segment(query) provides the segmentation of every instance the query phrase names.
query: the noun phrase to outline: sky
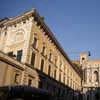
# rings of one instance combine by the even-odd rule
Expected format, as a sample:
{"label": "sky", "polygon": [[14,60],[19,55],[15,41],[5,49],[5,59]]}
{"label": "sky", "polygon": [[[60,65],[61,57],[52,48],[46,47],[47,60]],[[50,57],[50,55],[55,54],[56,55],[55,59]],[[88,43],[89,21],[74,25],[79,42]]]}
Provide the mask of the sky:
{"label": "sky", "polygon": [[6,17],[13,17],[32,9],[32,8],[36,8],[37,10],[40,14],[42,16],[45,18],[45,21],[48,26],[54,34],[57,39],[60,43],[64,50],[72,60],[80,59],[79,58],[81,52],[86,52],[90,51],[91,54],[90,59],[100,59],[100,0],[0,0],[0,19]]}

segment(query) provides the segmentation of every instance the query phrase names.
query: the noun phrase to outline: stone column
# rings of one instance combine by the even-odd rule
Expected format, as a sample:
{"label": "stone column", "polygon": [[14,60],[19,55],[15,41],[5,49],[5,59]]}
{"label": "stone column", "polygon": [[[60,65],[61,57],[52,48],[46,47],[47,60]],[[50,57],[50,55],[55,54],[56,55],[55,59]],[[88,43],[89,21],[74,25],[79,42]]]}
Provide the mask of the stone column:
{"label": "stone column", "polygon": [[21,85],[27,85],[27,81],[28,77],[26,72],[24,70],[22,73],[21,81]]}
{"label": "stone column", "polygon": [[23,85],[24,81],[24,77],[25,71],[22,71],[21,83],[19,84]]}

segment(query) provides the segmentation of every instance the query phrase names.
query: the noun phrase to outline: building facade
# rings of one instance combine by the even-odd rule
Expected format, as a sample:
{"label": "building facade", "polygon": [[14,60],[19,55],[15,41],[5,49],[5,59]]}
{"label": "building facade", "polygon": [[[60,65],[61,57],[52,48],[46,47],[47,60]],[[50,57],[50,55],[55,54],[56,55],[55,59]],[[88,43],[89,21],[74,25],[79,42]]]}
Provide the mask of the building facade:
{"label": "building facade", "polygon": [[100,88],[99,90],[100,84],[100,60],[93,60],[89,59],[89,54],[87,53],[81,53],[80,56],[80,64],[82,68],[83,72],[83,76],[82,85],[84,96],[84,100],[99,100],[100,99],[99,94],[100,96]]}
{"label": "building facade", "polygon": [[80,74],[72,63],[67,55],[64,51],[59,43],[51,31],[45,23],[44,20],[38,13],[35,9],[32,9],[32,10],[13,18],[7,18],[0,21],[0,71],[0,86],[11,85],[25,85],[34,86],[38,88],[46,89],[58,98],[62,100],[69,97],[73,99],[72,96],[74,92],[72,91],[81,91],[81,76]]}

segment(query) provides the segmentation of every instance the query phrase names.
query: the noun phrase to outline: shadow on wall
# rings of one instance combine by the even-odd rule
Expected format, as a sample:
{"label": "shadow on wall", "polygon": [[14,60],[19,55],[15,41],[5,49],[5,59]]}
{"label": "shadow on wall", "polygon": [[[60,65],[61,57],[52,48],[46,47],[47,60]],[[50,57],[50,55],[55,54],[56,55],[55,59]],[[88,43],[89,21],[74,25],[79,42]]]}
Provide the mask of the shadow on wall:
{"label": "shadow on wall", "polygon": [[52,95],[55,99],[53,100],[82,100],[82,96],[80,92],[81,91],[75,91],[61,82],[56,81],[55,79],[49,76],[38,70],[37,71],[39,78],[39,82],[38,87],[47,91],[51,94],[52,94]]}

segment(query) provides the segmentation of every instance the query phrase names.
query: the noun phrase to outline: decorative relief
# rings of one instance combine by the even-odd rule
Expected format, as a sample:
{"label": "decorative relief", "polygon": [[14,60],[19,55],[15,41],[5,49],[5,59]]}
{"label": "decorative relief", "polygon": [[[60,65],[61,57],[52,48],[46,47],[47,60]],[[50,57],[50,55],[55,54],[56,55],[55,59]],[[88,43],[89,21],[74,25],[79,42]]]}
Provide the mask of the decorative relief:
{"label": "decorative relief", "polygon": [[17,32],[15,36],[15,42],[18,42],[24,40],[24,36],[22,32]]}
{"label": "decorative relief", "polygon": [[11,45],[22,42],[24,41],[24,37],[25,33],[24,30],[21,29],[16,31],[11,32],[8,39],[8,43],[6,44]]}
{"label": "decorative relief", "polygon": [[[95,68],[90,68],[86,69],[85,75],[86,75],[85,79],[88,85],[89,85],[92,84],[90,85],[97,84],[98,84],[99,80],[99,75],[98,68],[94,69]],[[86,79],[86,77],[87,77],[87,78]]]}

